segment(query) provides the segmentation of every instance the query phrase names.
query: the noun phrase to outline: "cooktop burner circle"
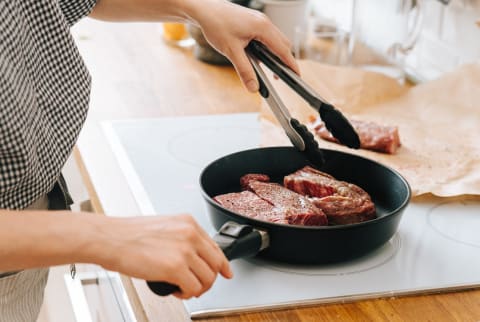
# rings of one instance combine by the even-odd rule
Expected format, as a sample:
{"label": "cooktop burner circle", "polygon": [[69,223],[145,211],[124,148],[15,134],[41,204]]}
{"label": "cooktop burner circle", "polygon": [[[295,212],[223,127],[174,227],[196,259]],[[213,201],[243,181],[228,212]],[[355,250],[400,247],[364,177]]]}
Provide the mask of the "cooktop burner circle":
{"label": "cooktop burner circle", "polygon": [[213,127],[204,127],[192,129],[181,133],[173,137],[169,140],[167,149],[170,154],[179,161],[195,166],[199,166],[203,167],[218,158],[239,151],[253,148],[250,142],[259,142],[258,132],[255,128],[241,127]]}
{"label": "cooktop burner circle", "polygon": [[340,263],[320,265],[294,265],[254,258],[249,260],[250,262],[272,270],[287,273],[300,275],[319,276],[333,276],[353,274],[364,272],[383,265],[393,259],[401,247],[401,238],[397,232],[386,244],[374,251],[360,258]]}
{"label": "cooktop burner circle", "polygon": [[[433,229],[433,230],[452,241],[468,245],[474,247],[480,248],[480,235],[478,232],[478,228],[480,225],[479,203],[472,201],[454,201],[450,202],[442,203],[431,208],[428,214],[428,223]],[[456,218],[452,226],[452,217]]]}

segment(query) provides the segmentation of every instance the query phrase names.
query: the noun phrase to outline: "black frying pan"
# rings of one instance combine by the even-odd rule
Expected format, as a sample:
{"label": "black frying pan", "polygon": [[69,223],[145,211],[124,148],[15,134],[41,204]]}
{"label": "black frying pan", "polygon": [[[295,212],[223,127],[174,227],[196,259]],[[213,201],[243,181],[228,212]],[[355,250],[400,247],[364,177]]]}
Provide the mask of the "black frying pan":
{"label": "black frying pan", "polygon": [[[362,223],[334,226],[310,227],[271,223],[252,219],[225,209],[213,200],[216,195],[240,191],[239,178],[248,173],[263,173],[269,175],[273,181],[283,182],[283,177],[307,165],[311,165],[305,154],[292,147],[273,147],[248,150],[225,156],[209,164],[201,174],[200,183],[211,221],[216,229],[220,231],[215,239],[229,259],[256,255],[273,260],[297,264],[316,264],[338,262],[356,258],[374,250],[388,241],[397,230],[402,214],[410,199],[410,188],[405,179],[394,170],[369,159],[338,151],[322,149],[326,161],[320,170],[330,174],[338,179],[356,184],[369,193],[376,207],[377,218]],[[150,289],[160,295],[167,295],[179,289],[175,286],[161,282],[148,282]]]}

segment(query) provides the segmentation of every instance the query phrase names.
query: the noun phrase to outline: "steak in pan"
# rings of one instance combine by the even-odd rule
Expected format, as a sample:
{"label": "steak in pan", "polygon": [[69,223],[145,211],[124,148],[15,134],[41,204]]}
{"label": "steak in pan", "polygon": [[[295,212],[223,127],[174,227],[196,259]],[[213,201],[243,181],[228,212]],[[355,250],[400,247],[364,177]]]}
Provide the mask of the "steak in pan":
{"label": "steak in pan", "polygon": [[224,207],[235,212],[255,219],[278,223],[308,226],[339,225],[357,223],[376,218],[375,206],[367,192],[354,184],[338,180],[328,174],[307,166],[289,175],[284,177],[284,186],[270,182],[269,176],[264,174],[246,174],[240,178],[240,185],[244,191],[224,194],[216,196],[214,200]]}
{"label": "steak in pan", "polygon": [[329,174],[325,173],[308,166],[307,166],[283,178],[285,187],[309,198],[309,200],[326,214],[330,225],[348,224],[361,222],[376,218],[375,206],[367,192],[354,184],[343,181],[337,180]]}
{"label": "steak in pan", "polygon": [[267,182],[270,180],[268,176],[259,174],[247,174],[240,179],[242,189],[249,189],[241,192],[223,194],[214,197],[214,200],[224,207],[235,212],[255,219],[278,223],[308,226],[320,226],[327,225],[328,221],[326,215],[307,198],[276,183]]}
{"label": "steak in pan", "polygon": [[254,193],[250,191],[243,191],[241,192],[229,193],[216,196],[214,199],[217,203],[230,210],[254,219],[267,221],[271,222],[288,224],[288,220],[285,218],[284,214],[280,212],[280,209],[275,207],[274,205],[267,201],[262,199]]}
{"label": "steak in pan", "polygon": [[247,188],[263,199],[273,204],[278,211],[283,213],[289,224],[311,226],[321,226],[329,224],[327,218],[323,211],[317,207],[305,197],[276,183],[264,182],[253,180],[247,183]]}
{"label": "steak in pan", "polygon": [[249,190],[248,186],[251,181],[270,182],[270,178],[268,175],[264,174],[245,174],[247,175],[243,175],[240,179],[240,185],[243,191],[244,190]]}

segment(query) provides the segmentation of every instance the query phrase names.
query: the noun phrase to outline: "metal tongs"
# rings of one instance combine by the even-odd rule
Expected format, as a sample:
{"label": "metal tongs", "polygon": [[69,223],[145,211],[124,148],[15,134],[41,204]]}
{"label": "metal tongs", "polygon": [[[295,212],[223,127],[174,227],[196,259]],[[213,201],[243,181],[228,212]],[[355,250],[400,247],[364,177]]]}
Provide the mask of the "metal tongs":
{"label": "metal tongs", "polygon": [[270,107],[291,141],[298,150],[305,152],[308,156],[310,161],[321,165],[323,162],[323,155],[316,142],[313,136],[304,125],[292,117],[260,66],[259,61],[265,65],[304,99],[309,103],[311,107],[318,111],[322,120],[325,124],[327,128],[340,143],[352,148],[360,148],[360,140],[355,130],[343,114],[322,98],[307,84],[296,74],[292,70],[286,66],[262,44],[256,41],[251,41],[246,49],[249,59],[255,70],[259,83],[259,91],[261,96],[265,98]]}

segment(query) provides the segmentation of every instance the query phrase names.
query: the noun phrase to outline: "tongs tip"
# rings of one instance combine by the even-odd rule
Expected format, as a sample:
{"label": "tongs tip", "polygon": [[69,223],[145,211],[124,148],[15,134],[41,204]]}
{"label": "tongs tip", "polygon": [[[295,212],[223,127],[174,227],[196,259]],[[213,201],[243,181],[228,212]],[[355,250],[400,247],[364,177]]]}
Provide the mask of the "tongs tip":
{"label": "tongs tip", "polygon": [[360,141],[356,132],[350,123],[344,115],[323,99],[307,84],[296,74],[286,66],[262,44],[252,40],[247,47],[247,52],[264,63],[271,70],[314,108],[318,110],[322,119],[333,136],[342,144],[352,148],[358,149],[360,146]]}
{"label": "tongs tip", "polygon": [[332,135],[334,137],[342,144],[350,148],[356,149],[360,149],[360,139],[356,131],[351,124],[343,114],[331,105],[327,103],[323,103],[319,109],[320,116],[325,125]]}

